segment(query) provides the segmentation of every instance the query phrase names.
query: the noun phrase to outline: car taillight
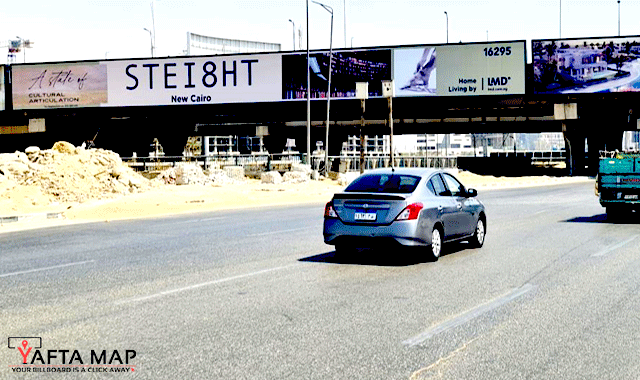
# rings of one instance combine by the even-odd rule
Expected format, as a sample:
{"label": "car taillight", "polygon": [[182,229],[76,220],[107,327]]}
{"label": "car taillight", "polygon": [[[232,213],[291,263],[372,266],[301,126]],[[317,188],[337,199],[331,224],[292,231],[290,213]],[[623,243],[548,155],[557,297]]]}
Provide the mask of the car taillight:
{"label": "car taillight", "polygon": [[409,205],[397,216],[396,221],[413,220],[417,219],[420,213],[420,212],[423,208],[424,207],[422,203],[414,203],[410,205]]}
{"label": "car taillight", "polygon": [[328,202],[325,207],[324,219],[325,218],[338,218],[338,216],[332,204],[332,202]]}

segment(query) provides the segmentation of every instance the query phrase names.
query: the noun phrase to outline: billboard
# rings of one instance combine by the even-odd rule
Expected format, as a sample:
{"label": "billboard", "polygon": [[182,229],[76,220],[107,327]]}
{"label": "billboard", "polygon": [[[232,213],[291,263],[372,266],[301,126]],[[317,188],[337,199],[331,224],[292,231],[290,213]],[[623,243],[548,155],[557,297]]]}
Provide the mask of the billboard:
{"label": "billboard", "polygon": [[91,63],[70,63],[47,65],[33,65],[23,66],[17,65],[12,67],[12,96],[14,109],[32,109],[99,106],[108,102],[107,79],[107,66],[98,62]]}
{"label": "billboard", "polygon": [[280,54],[261,54],[257,55],[248,55],[193,57],[139,60],[135,61],[108,61],[109,106],[177,105],[186,104],[213,104],[243,102],[259,102],[278,101],[282,99],[282,60]]}
{"label": "billboard", "polygon": [[[306,99],[307,93],[306,53],[265,53],[216,56],[154,58],[146,59],[15,65],[12,72],[14,110],[31,109],[77,107],[119,107],[271,102]],[[413,96],[505,95],[524,94],[525,84],[525,41],[504,42],[348,50],[342,49],[334,52],[331,58],[331,97],[335,99],[355,98],[356,82],[368,82],[369,97],[382,97],[382,81],[394,80],[396,96]],[[326,99],[329,76],[329,51],[311,53],[309,64],[311,75],[310,97],[314,99]]]}
{"label": "billboard", "polygon": [[618,92],[640,92],[640,36],[627,36],[623,37],[610,37],[552,40],[532,40],[532,54],[534,77],[534,93],[539,94],[595,93]]}
{"label": "billboard", "polygon": [[525,94],[525,41],[513,41],[511,42],[501,42],[411,47],[393,49],[393,71],[396,96],[449,96],[472,95],[502,95]]}
{"label": "billboard", "polygon": [[[344,50],[333,52],[331,74],[331,98],[355,98],[356,82],[369,82],[369,96],[382,96],[382,80],[391,80],[391,49],[382,49],[380,50],[362,50],[348,51]],[[289,54],[282,57],[283,79],[282,95],[284,100],[295,99],[306,99],[307,78],[306,73],[306,54]],[[309,58],[311,99],[326,98],[328,86],[329,72],[329,52],[312,53]]]}
{"label": "billboard", "polygon": [[29,109],[79,107],[154,106],[169,105],[277,101],[282,100],[282,81],[281,55],[251,55],[130,60],[34,65],[17,65],[13,67],[13,109]]}

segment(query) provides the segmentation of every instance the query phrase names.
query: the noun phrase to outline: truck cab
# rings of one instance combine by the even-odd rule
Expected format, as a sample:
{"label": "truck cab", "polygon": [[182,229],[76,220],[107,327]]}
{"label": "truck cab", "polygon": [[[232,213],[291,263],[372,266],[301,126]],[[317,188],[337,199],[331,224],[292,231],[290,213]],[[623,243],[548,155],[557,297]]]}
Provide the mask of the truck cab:
{"label": "truck cab", "polygon": [[640,210],[640,153],[636,152],[601,152],[599,162],[599,166],[596,187],[596,194],[598,195],[600,204],[605,207],[608,216],[613,216],[625,211],[630,211],[636,209]]}

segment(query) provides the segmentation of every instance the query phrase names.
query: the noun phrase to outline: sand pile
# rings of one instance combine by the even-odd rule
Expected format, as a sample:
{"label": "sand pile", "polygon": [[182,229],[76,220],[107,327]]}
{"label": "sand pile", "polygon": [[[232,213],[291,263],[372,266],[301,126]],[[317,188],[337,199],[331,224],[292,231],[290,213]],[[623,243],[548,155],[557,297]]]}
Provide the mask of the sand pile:
{"label": "sand pile", "polygon": [[78,148],[66,142],[57,142],[52,149],[41,150],[37,147],[31,147],[22,152],[16,152],[12,154],[0,154],[0,199],[4,202],[10,202],[18,206],[25,201],[34,205],[39,204],[81,202],[88,200],[111,198],[124,194],[141,192],[149,189],[153,184],[124,164],[118,154],[108,150]]}

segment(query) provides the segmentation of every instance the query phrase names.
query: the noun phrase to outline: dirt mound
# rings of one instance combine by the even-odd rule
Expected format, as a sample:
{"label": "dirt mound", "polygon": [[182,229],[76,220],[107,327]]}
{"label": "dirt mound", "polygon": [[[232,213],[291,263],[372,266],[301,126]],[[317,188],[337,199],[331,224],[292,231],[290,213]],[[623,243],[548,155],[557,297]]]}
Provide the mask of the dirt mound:
{"label": "dirt mound", "polygon": [[52,149],[41,150],[37,147],[31,147],[22,152],[17,152],[10,154],[0,154],[0,200],[8,204],[18,204],[26,197],[33,206],[37,204],[83,202],[87,200],[111,198],[124,194],[146,191],[152,186],[150,182],[123,163],[118,154],[107,150],[77,148],[66,142],[57,142]]}

